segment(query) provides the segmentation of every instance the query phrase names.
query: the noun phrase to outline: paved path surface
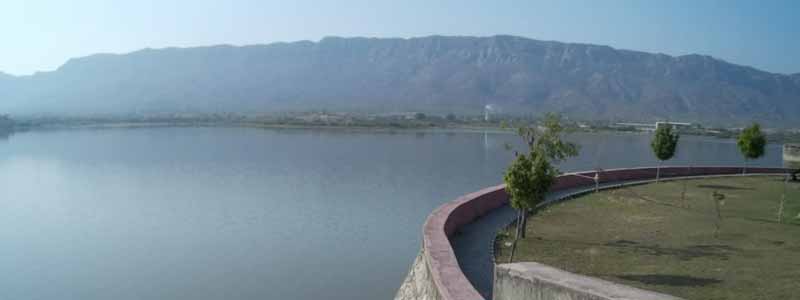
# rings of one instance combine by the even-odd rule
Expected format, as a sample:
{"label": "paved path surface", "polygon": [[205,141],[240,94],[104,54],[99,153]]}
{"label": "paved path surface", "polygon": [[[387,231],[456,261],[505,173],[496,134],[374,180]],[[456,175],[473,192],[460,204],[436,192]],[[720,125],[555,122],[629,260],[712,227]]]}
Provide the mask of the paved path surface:
{"label": "paved path surface", "polygon": [[[494,239],[498,231],[512,222],[515,218],[516,212],[509,205],[505,205],[467,225],[463,226],[457,234],[450,239],[460,267],[467,278],[485,299],[492,299],[493,273],[493,264],[492,251]],[[548,194],[547,202],[557,201],[579,193],[592,192],[595,186],[589,186],[558,191]],[[615,186],[646,183],[653,180],[616,182],[605,183],[600,185],[601,189]]]}

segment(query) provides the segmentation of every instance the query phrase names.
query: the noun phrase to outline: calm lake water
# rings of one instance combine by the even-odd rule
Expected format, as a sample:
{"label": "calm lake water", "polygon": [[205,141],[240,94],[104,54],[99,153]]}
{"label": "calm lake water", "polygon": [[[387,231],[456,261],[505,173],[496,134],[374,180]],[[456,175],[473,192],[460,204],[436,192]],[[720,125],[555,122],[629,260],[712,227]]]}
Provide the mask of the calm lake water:
{"label": "calm lake water", "polygon": [[[503,145],[517,142],[517,136],[503,133],[461,132],[366,132],[335,130],[208,128],[126,129],[38,131],[17,134],[0,141],[0,299],[371,299],[392,299],[420,246],[420,229],[427,214],[437,206],[460,195],[501,182],[502,172],[513,155]],[[571,137],[582,144],[582,155],[562,165],[564,170],[654,165],[647,134],[582,134]],[[742,164],[734,141],[682,136],[678,157],[671,163]],[[770,145],[766,157],[752,165],[781,166],[781,146]]]}

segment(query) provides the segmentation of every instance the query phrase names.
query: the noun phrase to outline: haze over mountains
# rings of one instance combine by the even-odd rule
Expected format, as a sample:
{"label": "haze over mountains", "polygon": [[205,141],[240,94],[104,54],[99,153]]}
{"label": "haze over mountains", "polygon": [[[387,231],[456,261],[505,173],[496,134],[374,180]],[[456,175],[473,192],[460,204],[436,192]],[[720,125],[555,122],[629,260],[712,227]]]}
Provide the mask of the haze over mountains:
{"label": "haze over mountains", "polygon": [[494,104],[504,112],[522,114],[556,111],[579,119],[649,121],[665,119],[720,124],[741,124],[755,120],[771,125],[800,127],[800,73],[789,75],[770,73],[701,55],[672,56],[616,49],[604,46],[543,41],[511,36],[477,37],[454,37],[432,36],[412,39],[351,38],[326,38],[318,42],[307,41],[238,47],[224,46],[189,48],[146,49],[123,55],[100,54],[71,60],[55,71],[17,77],[0,73],[0,111],[15,114],[117,114],[163,112],[246,112],[303,111],[319,109],[368,112],[405,111],[480,113],[486,104]]}

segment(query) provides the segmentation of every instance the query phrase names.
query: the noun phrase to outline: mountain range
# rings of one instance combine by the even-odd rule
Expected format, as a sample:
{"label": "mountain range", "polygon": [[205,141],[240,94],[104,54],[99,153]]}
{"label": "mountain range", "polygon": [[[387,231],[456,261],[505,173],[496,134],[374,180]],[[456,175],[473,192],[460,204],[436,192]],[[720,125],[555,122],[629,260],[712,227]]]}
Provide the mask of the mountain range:
{"label": "mountain range", "polygon": [[99,54],[70,60],[56,70],[27,76],[13,76],[0,73],[0,112],[15,114],[115,114],[169,112],[266,112],[320,110],[375,112],[404,111],[479,113],[490,104],[501,112],[512,114],[537,114],[552,111],[581,119],[642,121],[669,120],[733,125],[757,121],[776,126],[800,127],[800,74],[776,74],[702,55],[673,56],[617,49],[606,46],[537,40],[513,36],[472,37],[454,36],[431,36],[416,38],[325,38],[317,42],[305,41],[246,46],[220,46],[185,48],[146,49],[126,54]]}

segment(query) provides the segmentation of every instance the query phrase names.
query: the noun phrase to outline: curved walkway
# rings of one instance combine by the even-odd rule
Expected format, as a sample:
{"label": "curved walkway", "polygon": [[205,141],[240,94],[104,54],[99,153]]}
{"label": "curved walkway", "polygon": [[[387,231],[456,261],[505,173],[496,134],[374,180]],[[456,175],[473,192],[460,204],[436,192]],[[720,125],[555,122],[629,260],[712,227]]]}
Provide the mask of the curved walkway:
{"label": "curved walkway", "polygon": [[[467,278],[479,293],[486,299],[492,299],[492,293],[494,269],[493,249],[495,237],[498,231],[507,226],[515,220],[516,211],[507,204],[499,208],[467,225],[461,227],[457,233],[451,238],[451,243],[460,267]],[[595,186],[585,187],[586,186],[550,192],[544,206],[595,191]],[[598,188],[603,189],[617,188],[622,186],[644,184],[654,182],[656,180],[626,180],[611,182],[601,183]],[[708,176],[695,176],[662,178],[662,181],[706,177]],[[709,175],[713,177],[732,175]]]}

